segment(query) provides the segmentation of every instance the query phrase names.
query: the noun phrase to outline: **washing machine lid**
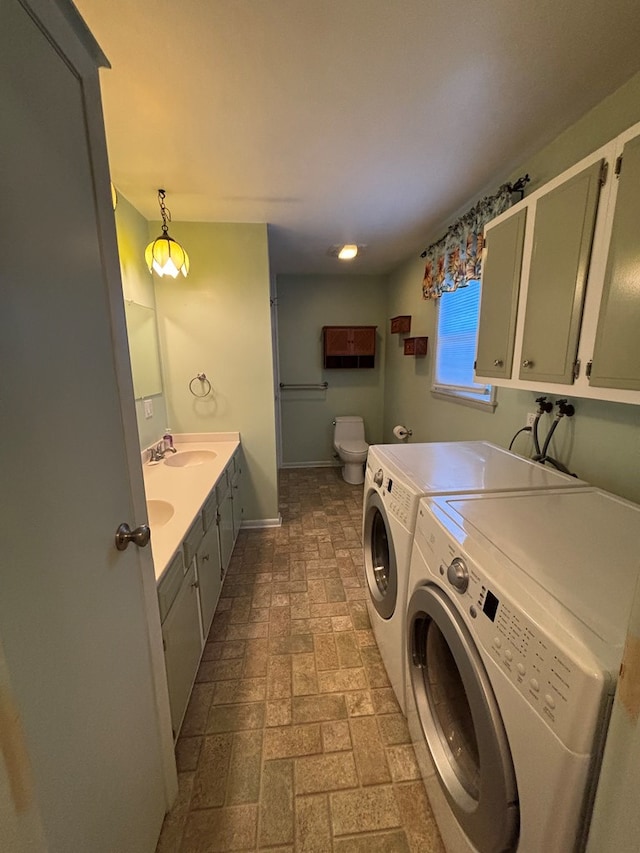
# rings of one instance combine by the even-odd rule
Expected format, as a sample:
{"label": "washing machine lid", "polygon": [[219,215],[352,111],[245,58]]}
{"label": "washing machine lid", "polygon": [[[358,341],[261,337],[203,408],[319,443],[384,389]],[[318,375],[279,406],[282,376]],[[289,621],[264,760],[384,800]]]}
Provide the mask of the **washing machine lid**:
{"label": "washing machine lid", "polygon": [[518,455],[485,441],[468,442],[440,442],[399,445],[377,445],[370,449],[371,466],[375,459],[389,474],[411,484],[416,491],[422,494],[468,493],[476,491],[502,491],[584,487],[586,483]]}
{"label": "washing machine lid", "polygon": [[466,548],[469,539],[479,541],[487,548],[502,555],[516,568],[541,587],[607,645],[620,647],[624,644],[633,595],[640,570],[640,506],[600,490],[582,489],[440,497],[427,499],[434,513]]}

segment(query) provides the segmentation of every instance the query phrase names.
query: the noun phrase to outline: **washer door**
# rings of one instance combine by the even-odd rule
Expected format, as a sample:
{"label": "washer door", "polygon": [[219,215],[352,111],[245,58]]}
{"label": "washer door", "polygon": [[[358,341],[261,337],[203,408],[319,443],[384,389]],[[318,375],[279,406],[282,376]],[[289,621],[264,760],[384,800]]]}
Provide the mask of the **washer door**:
{"label": "washer door", "polygon": [[473,845],[482,853],[499,853],[516,849],[519,832],[519,812],[516,779],[506,733],[488,676],[472,637],[451,600],[438,586],[427,584],[416,589],[409,603],[407,617],[408,656],[412,689],[423,734],[432,757],[438,779],[455,817]]}
{"label": "washer door", "polygon": [[398,583],[395,550],[386,511],[382,500],[375,491],[371,491],[366,498],[363,529],[363,542],[365,574],[371,600],[378,614],[384,619],[392,618],[396,607]]}

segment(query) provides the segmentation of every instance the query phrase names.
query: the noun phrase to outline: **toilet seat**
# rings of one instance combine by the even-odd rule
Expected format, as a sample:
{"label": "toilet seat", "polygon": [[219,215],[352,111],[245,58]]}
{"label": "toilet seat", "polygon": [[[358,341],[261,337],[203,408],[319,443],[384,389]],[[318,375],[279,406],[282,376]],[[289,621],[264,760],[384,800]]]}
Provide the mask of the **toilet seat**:
{"label": "toilet seat", "polygon": [[368,452],[369,445],[363,441],[347,441],[340,443],[337,447],[338,452],[344,461],[364,462]]}

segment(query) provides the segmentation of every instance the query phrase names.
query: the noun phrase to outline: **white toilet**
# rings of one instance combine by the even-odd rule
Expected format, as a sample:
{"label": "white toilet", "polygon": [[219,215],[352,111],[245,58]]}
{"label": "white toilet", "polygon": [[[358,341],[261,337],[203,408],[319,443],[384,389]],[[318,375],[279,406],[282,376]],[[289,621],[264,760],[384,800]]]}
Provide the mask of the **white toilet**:
{"label": "white toilet", "polygon": [[343,479],[348,483],[357,485],[364,483],[364,465],[366,461],[369,447],[365,440],[363,419],[358,416],[339,416],[335,418],[334,446],[343,466],[342,471]]}

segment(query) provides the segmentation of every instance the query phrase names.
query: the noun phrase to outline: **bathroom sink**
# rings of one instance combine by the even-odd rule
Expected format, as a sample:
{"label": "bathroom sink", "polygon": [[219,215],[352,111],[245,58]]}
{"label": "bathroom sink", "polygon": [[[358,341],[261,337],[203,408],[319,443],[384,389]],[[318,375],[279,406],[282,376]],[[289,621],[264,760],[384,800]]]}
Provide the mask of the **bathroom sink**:
{"label": "bathroom sink", "polygon": [[217,455],[214,451],[199,449],[201,450],[194,450],[178,451],[177,453],[165,456],[164,460],[165,464],[171,467],[190,467],[204,464],[213,461]]}
{"label": "bathroom sink", "polygon": [[172,504],[166,501],[157,499],[152,499],[147,501],[147,510],[150,527],[156,527],[165,525],[174,515],[174,508]]}

